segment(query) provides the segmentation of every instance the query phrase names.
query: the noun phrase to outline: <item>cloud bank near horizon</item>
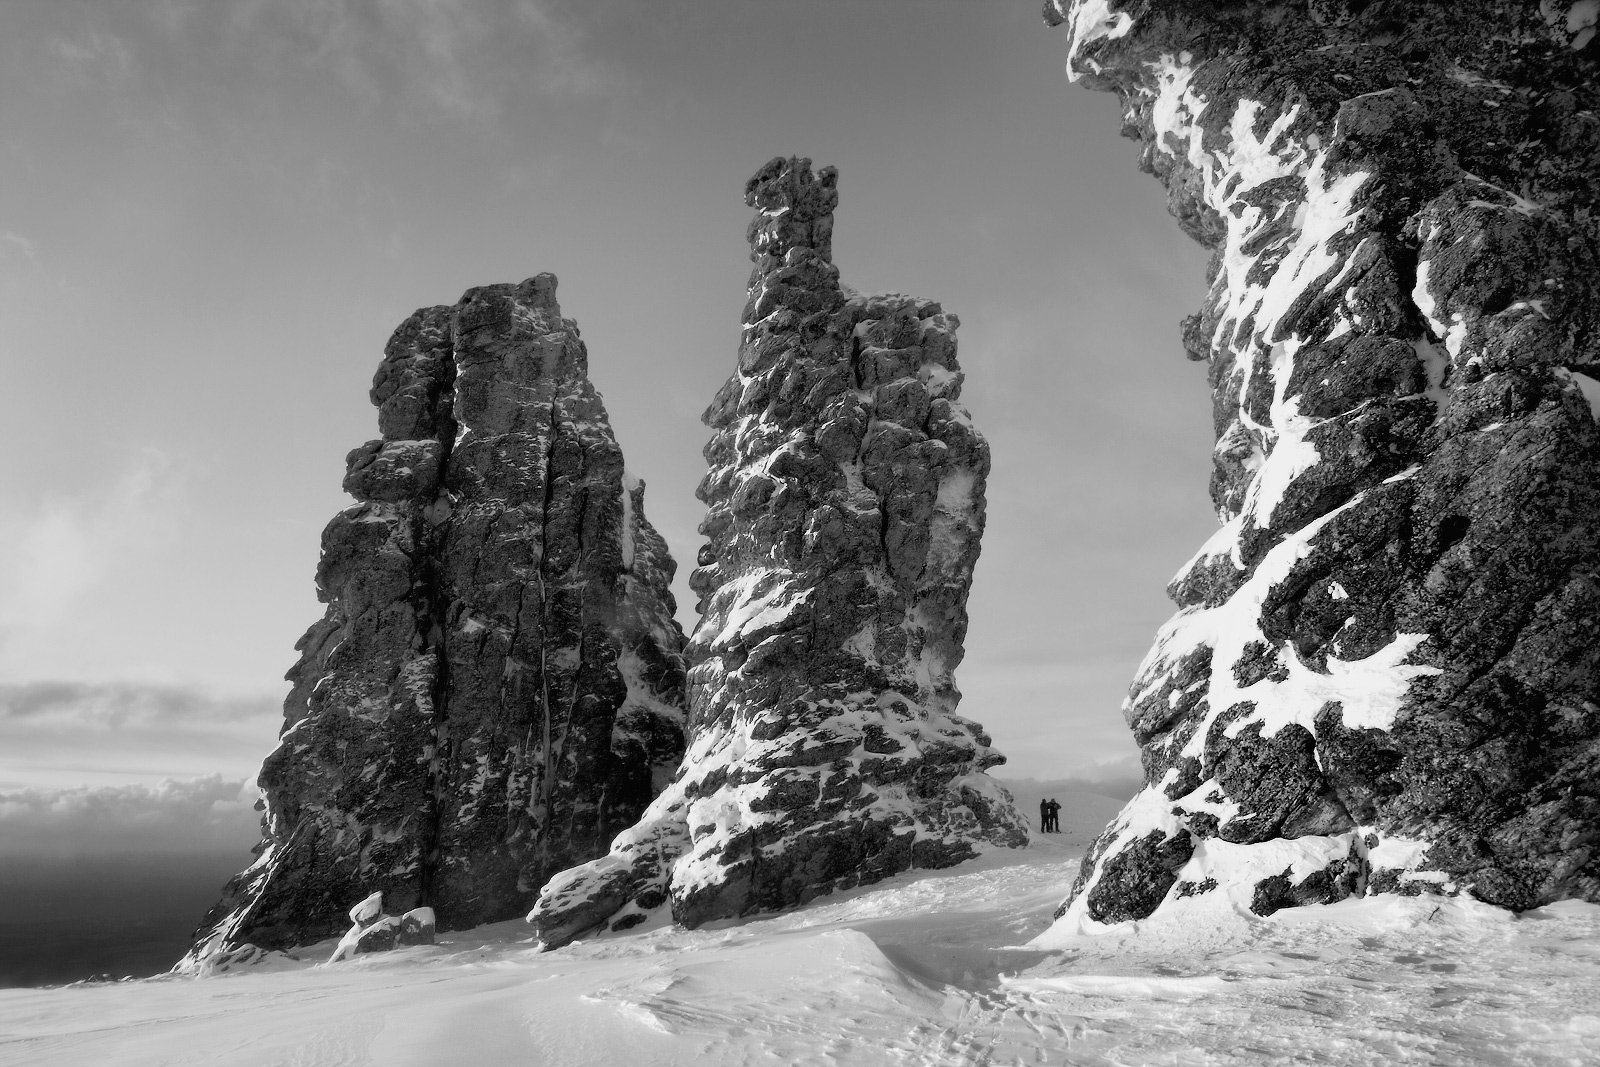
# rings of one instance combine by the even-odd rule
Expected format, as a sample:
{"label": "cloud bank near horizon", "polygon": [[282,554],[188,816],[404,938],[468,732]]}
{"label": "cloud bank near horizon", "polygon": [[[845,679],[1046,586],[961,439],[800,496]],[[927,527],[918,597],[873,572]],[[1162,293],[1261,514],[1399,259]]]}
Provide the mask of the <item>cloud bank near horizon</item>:
{"label": "cloud bank near horizon", "polygon": [[154,785],[139,784],[63,789],[30,788],[0,792],[0,859],[23,857],[101,857],[119,855],[204,855],[236,851],[243,857],[258,835],[259,817],[254,807],[260,794],[251,781],[214,774],[186,780],[166,779]]}
{"label": "cloud bank near horizon", "polygon": [[1026,815],[1030,806],[1029,798],[1060,794],[1092,794],[1118,801],[1128,801],[1143,785],[1143,775],[1136,759],[1107,764],[1085,773],[1045,778],[1035,777],[1013,777],[1006,774],[1003,767],[991,774],[1005,785]]}
{"label": "cloud bank near horizon", "polygon": [[281,719],[276,695],[222,696],[198,687],[136,683],[41,682],[0,685],[0,790],[41,790],[68,785],[73,787],[151,785],[162,779],[191,779],[220,775],[235,781],[253,777],[262,760],[273,748]]}

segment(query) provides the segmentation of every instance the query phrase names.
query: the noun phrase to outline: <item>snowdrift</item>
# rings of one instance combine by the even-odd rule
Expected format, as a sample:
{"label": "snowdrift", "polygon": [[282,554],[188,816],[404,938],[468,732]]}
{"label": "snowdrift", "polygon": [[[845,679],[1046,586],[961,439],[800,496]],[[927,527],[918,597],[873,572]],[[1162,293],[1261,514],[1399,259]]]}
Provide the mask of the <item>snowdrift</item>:
{"label": "snowdrift", "polygon": [[1093,937],[1049,931],[1053,911],[1086,846],[1118,806],[1109,798],[1063,794],[1063,834],[1038,837],[1026,850],[998,850],[950,872],[911,872],[777,917],[685,931],[663,926],[540,953],[520,921],[442,936],[441,942],[324,965],[334,942],[221,976],[0,991],[0,1061],[10,1065],[426,1065],[474,1063],[693,1065],[1074,1064],[1570,1064],[1590,1062],[1600,1031],[1600,906],[1568,902],[1518,916],[1470,901],[1391,896],[1281,912],[1267,919],[1220,910],[1205,923],[1146,921]]}

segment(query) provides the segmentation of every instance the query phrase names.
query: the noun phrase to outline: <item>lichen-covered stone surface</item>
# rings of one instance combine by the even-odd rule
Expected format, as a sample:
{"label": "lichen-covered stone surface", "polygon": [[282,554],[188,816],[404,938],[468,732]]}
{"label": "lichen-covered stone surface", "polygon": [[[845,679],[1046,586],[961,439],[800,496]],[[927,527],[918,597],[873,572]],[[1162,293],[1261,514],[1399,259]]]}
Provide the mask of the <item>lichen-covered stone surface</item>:
{"label": "lichen-covered stone surface", "polygon": [[1208,364],[1217,439],[1212,495],[1223,526],[1169,587],[1179,609],[1140,668],[1124,710],[1143,753],[1147,785],[1092,848],[1061,919],[1086,928],[1215,901],[1258,913],[1365,893],[1464,893],[1520,910],[1565,897],[1600,899],[1600,444],[1591,374],[1600,373],[1600,125],[1594,2],[1051,0],[1046,20],[1064,26],[1071,77],[1119,96],[1144,168],[1163,181],[1181,228],[1214,252],[1206,303],[1183,327],[1185,348]]}
{"label": "lichen-covered stone surface", "polygon": [[230,883],[183,965],[193,967],[249,944],[271,949],[310,942],[342,930],[349,901],[377,891],[398,910],[430,905],[444,930],[520,916],[549,875],[602,853],[617,832],[633,823],[674,772],[685,746],[683,643],[669,586],[675,563],[642,512],[643,487],[627,475],[600,397],[587,379],[587,356],[575,322],[561,317],[552,274],[525,281],[472,289],[455,305],[419,309],[393,334],[371,390],[383,437],[351,452],[344,486],[358,501],[328,523],[315,582],[327,614],[300,640],[280,745],[266,760],[259,780],[267,803],[257,861]]}
{"label": "lichen-covered stone surface", "polygon": [[813,174],[809,160],[778,158],[747,183],[753,269],[737,368],[704,415],[714,434],[706,449],[704,548],[691,581],[703,616],[690,641],[691,743],[682,770],[636,826],[619,835],[607,857],[552,879],[529,917],[548,947],[593,928],[626,929],[665,905],[683,925],[790,907],[837,889],[869,883],[910,867],[948,867],[987,847],[1025,844],[1027,829],[1004,789],[983,772],[1002,760],[978,725],[957,715],[953,672],[963,655],[968,590],[982,532],[989,450],[958,401],[962,377],[955,360],[955,319],[934,302],[897,295],[862,297],[841,288],[830,254],[836,174],[830,167]]}

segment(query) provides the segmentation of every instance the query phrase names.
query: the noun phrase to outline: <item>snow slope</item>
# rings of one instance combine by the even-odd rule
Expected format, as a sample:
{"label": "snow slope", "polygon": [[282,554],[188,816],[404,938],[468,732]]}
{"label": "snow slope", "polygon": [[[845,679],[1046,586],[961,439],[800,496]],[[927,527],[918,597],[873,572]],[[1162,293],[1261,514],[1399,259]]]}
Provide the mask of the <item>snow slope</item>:
{"label": "snow slope", "polygon": [[422,1065],[506,1062],[548,1065],[923,1064],[1592,1064],[1600,1036],[1600,906],[1568,903],[1518,917],[1470,902],[1388,897],[1282,911],[1268,920],[1220,913],[1212,926],[1141,923],[1112,935],[1041,937],[1086,844],[1118,806],[1107,798],[1062,794],[1064,832],[942,872],[911,873],[774,918],[685,931],[662,927],[538,952],[519,921],[444,936],[443,943],[321,967],[333,944],[251,970],[205,979],[172,978],[48,989],[0,990],[0,1064]]}

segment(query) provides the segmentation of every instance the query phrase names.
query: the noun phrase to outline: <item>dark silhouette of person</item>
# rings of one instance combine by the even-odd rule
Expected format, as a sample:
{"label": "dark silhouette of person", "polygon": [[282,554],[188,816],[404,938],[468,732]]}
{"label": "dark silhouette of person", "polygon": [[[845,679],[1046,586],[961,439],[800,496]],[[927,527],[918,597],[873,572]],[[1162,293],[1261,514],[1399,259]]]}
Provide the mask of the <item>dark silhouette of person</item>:
{"label": "dark silhouette of person", "polygon": [[1059,833],[1059,814],[1061,806],[1055,799],[1051,798],[1046,803],[1048,810],[1046,816],[1047,828],[1046,832]]}
{"label": "dark silhouette of person", "polygon": [[1042,833],[1050,832],[1050,800],[1046,799],[1041,799],[1040,804],[1040,825]]}

